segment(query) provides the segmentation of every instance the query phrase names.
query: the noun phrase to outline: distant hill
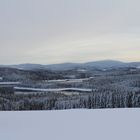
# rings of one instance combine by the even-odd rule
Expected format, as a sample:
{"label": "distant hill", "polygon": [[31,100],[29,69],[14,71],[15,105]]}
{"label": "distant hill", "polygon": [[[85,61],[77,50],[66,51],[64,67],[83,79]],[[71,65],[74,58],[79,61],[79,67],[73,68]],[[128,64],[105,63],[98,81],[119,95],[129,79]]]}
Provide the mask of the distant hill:
{"label": "distant hill", "polygon": [[135,62],[127,63],[119,61],[111,60],[105,60],[101,61],[96,61],[84,63],[68,63],[58,64],[46,65],[46,68],[53,70],[67,70],[79,68],[87,69],[90,68],[88,69],[93,68],[102,69],[107,68],[105,69],[111,68],[115,68],[130,67],[136,67],[136,68],[140,67],[140,62]]}
{"label": "distant hill", "polygon": [[8,67],[20,69],[23,70],[21,69],[26,70],[39,69],[45,69],[45,66],[40,64],[34,64],[27,63],[23,64],[15,65],[11,65]]}
{"label": "distant hill", "polygon": [[122,67],[126,65],[126,63],[120,61],[108,60],[104,60],[102,61],[98,61],[85,63],[86,66],[100,68],[105,68],[118,67]]}
{"label": "distant hill", "polygon": [[111,60],[104,60],[102,61],[96,61],[84,63],[66,63],[56,64],[46,65],[36,64],[32,64],[26,63],[28,64],[11,65],[1,65],[0,67],[6,67],[20,69],[27,70],[40,69],[44,69],[55,70],[59,71],[64,70],[69,70],[81,68],[87,69],[88,68],[99,68],[97,69],[111,68],[128,67],[134,67],[139,68],[140,66],[140,62],[133,62],[127,63],[119,61]]}
{"label": "distant hill", "polygon": [[69,70],[77,68],[81,68],[83,64],[77,63],[60,63],[62,64],[58,64],[46,65],[46,68],[53,70]]}
{"label": "distant hill", "polygon": [[62,75],[57,72],[49,71],[51,70],[23,70],[15,68],[1,67],[0,68],[0,77],[2,77],[4,81],[21,81],[36,80],[34,81],[41,80],[57,79],[62,79],[63,77]]}

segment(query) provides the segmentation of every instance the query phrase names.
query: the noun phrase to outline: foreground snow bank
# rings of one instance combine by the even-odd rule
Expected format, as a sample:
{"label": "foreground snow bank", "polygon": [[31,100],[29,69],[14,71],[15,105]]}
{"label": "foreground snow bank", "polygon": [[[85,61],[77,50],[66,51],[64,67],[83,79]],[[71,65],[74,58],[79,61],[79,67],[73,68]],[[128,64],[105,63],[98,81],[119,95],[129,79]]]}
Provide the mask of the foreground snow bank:
{"label": "foreground snow bank", "polygon": [[108,110],[104,110],[82,110],[48,111],[26,112],[0,112],[0,139],[5,140],[139,140],[140,120],[140,109],[114,109]]}

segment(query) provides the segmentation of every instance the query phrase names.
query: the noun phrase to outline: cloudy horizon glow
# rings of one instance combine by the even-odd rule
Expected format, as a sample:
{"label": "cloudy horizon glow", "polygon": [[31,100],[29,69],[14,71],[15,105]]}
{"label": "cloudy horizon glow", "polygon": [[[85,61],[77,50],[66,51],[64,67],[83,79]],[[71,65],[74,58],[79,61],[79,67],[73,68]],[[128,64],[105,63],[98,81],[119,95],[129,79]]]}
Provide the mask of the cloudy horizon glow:
{"label": "cloudy horizon glow", "polygon": [[55,0],[5,0],[7,1],[0,0],[0,15],[1,19],[0,26],[0,64],[8,64],[31,63],[50,64],[54,63],[75,62],[82,62],[102,60],[106,60],[106,59],[123,61],[128,62],[136,61],[140,61],[140,54],[139,56],[140,48],[140,7],[139,9],[140,1],[138,0],[119,0],[115,1],[109,0],[104,1],[104,0]]}

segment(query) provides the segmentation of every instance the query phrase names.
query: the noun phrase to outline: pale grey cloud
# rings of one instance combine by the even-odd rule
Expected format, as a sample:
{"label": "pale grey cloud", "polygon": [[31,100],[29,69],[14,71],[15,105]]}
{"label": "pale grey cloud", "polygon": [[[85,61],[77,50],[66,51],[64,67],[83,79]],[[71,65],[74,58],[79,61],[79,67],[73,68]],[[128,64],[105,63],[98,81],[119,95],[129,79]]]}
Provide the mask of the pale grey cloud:
{"label": "pale grey cloud", "polygon": [[58,0],[4,0],[6,1],[0,0],[0,15],[1,19],[0,26],[0,64],[23,63],[27,62],[36,63],[42,63],[47,64],[51,63],[72,62],[82,62],[95,60],[110,59],[114,59],[126,61],[140,61],[140,54],[139,56],[140,48],[140,7],[139,9],[140,1],[138,0],[119,0],[115,1],[109,0]]}

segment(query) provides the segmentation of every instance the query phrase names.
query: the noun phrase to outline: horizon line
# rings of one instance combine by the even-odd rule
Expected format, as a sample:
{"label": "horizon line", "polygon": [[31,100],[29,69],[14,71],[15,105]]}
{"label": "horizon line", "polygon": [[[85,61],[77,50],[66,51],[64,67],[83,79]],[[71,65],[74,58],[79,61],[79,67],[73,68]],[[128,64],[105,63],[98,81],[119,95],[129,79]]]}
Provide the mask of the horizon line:
{"label": "horizon line", "polygon": [[99,60],[91,61],[93,60],[81,62],[73,62],[69,61],[65,62],[53,63],[46,64],[44,63],[45,64],[41,63],[27,62],[20,63],[10,64],[0,64],[0,66],[4,65],[8,66],[6,65],[18,65],[27,64],[40,65],[51,65],[64,64],[72,64],[70,63],[77,64],[81,64],[93,62],[107,61],[114,61],[118,62],[127,63],[140,62],[140,60],[134,61],[124,61],[120,60],[108,59],[101,59],[103,60]]}

